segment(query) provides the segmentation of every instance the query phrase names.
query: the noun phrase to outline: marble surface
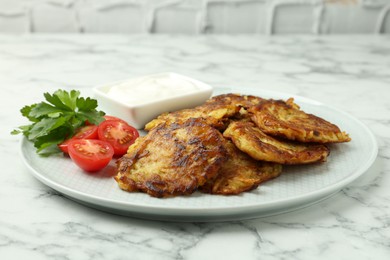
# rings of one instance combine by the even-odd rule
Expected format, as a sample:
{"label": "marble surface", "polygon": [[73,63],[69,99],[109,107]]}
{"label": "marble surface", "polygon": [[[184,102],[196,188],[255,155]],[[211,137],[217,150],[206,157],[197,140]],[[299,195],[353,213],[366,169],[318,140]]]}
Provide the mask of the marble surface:
{"label": "marble surface", "polygon": [[[106,35],[0,35],[0,84],[2,92],[0,98],[1,141],[0,154],[2,168],[0,176],[0,259],[259,259],[388,259],[390,254],[390,54],[390,36],[279,36],[269,37],[247,36],[198,36],[136,35],[130,36]],[[207,223],[187,223],[152,221],[114,215],[86,207],[70,200],[35,179],[21,162],[19,147],[20,136],[11,136],[9,131],[27,122],[18,112],[23,105],[41,101],[43,92],[52,92],[60,88],[90,90],[94,85],[124,78],[163,71],[173,71],[199,79],[213,85],[219,92],[228,91],[232,87],[258,88],[285,92],[315,99],[350,113],[370,127],[378,140],[379,154],[374,164],[365,174],[332,197],[315,205],[285,214],[242,221]]]}
{"label": "marble surface", "polygon": [[61,33],[123,33],[127,34],[142,33],[214,34],[292,34],[355,34],[390,33],[390,5],[388,0],[141,0],[3,0],[0,3],[0,32]]}

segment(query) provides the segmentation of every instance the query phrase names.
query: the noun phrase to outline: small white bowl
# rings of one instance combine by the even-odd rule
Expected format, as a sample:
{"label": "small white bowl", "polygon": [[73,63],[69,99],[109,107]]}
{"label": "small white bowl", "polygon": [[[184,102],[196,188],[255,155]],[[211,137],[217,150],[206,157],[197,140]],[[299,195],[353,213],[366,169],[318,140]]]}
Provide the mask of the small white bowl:
{"label": "small white bowl", "polygon": [[[174,73],[162,73],[158,74],[154,74],[101,85],[94,88],[94,95],[98,102],[99,108],[109,115],[116,116],[124,120],[137,129],[143,129],[146,123],[147,123],[162,113],[166,112],[170,112],[182,109],[194,107],[203,103],[212,95],[213,88],[209,85],[197,80],[181,75]],[[172,94],[167,94],[163,90],[169,89],[170,85],[175,86],[180,89],[170,90]],[[124,94],[130,94],[129,99],[139,97],[133,102],[127,102]],[[153,85],[153,82],[157,82],[162,79],[163,85]],[[186,90],[187,92],[183,93],[177,90]],[[152,82],[149,88],[148,82]],[[114,94],[113,89],[117,90]],[[157,92],[162,95],[156,95]],[[119,94],[123,92],[123,96]]]}

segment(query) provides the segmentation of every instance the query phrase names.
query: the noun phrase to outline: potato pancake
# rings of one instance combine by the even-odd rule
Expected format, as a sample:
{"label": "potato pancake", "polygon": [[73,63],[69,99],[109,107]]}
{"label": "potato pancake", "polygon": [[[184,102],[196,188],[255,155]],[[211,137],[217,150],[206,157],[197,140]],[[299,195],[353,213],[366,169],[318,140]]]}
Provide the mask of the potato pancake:
{"label": "potato pancake", "polygon": [[231,93],[227,93],[229,94],[223,94],[215,96],[207,100],[201,107],[207,107],[207,106],[211,107],[215,106],[220,107],[231,105],[237,106],[239,107],[243,107],[247,109],[255,105],[257,105],[267,100],[260,97],[249,95],[243,95]]}
{"label": "potato pancake", "polygon": [[[192,118],[202,118],[205,123],[216,128],[220,129],[224,128],[224,119],[226,115],[229,111],[225,108],[221,109],[217,109],[211,112],[213,113],[199,109],[195,108],[193,109],[186,109],[168,113],[164,113],[159,116],[146,124],[144,130],[149,131],[162,124],[182,123]],[[237,108],[232,106],[233,113],[237,113]]]}
{"label": "potato pancake", "polygon": [[229,139],[224,142],[228,152],[228,159],[221,168],[218,175],[215,179],[207,181],[205,185],[201,186],[199,190],[205,193],[224,195],[234,195],[257,188],[259,184],[271,179],[278,177],[281,173],[282,169],[282,165],[273,163],[258,161],[252,158],[245,153],[236,148],[236,147]]}
{"label": "potato pancake", "polygon": [[259,97],[246,95],[230,94],[225,94],[216,96],[209,99],[203,104],[192,109],[185,109],[168,113],[164,113],[145,125],[145,130],[149,131],[160,124],[177,122],[177,123],[186,121],[190,118],[203,118],[207,124],[219,129],[223,130],[226,126],[227,119],[234,116],[239,113],[241,107],[248,108],[261,103],[265,100]]}
{"label": "potato pancake", "polygon": [[228,128],[224,131],[223,135],[227,138],[231,139],[237,148],[251,156],[254,159],[285,164],[304,164],[318,162],[324,162],[329,154],[329,150],[325,145],[319,144],[310,144],[282,141],[274,138],[264,133],[251,122],[243,121],[236,121],[229,124]]}
{"label": "potato pancake", "polygon": [[333,143],[347,142],[351,140],[347,133],[343,132],[335,125],[321,118],[314,115],[305,113],[304,111],[300,110],[299,106],[294,103],[292,98],[291,98],[285,102],[281,100],[270,100],[266,102],[263,102],[256,106],[251,107],[249,111],[252,115],[252,121],[265,133],[274,136],[282,137],[290,140],[294,140],[302,142]]}
{"label": "potato pancake", "polygon": [[193,193],[197,188],[216,176],[221,166],[227,159],[227,152],[224,146],[224,138],[220,132],[206,124],[200,119],[191,119],[185,122],[169,124],[162,124],[152,130],[145,136],[138,138],[134,144],[130,146],[127,154],[118,160],[117,164],[118,168],[118,172],[115,179],[121,189],[132,192],[138,191],[145,192],[154,197],[167,197],[179,195],[187,195]]}
{"label": "potato pancake", "polygon": [[159,198],[191,194],[198,190],[204,193],[223,195],[235,195],[257,188],[261,183],[276,178],[281,174],[283,165],[307,164],[326,161],[330,151],[326,144],[347,142],[352,139],[337,126],[319,117],[302,111],[292,98],[285,101],[281,100],[266,99],[255,96],[229,93],[215,96],[195,108],[164,113],[145,125],[145,130],[149,132],[144,136],[138,138],[134,144],[130,146],[126,154],[117,161],[118,172],[115,179],[122,190],[133,192],[143,192]]}

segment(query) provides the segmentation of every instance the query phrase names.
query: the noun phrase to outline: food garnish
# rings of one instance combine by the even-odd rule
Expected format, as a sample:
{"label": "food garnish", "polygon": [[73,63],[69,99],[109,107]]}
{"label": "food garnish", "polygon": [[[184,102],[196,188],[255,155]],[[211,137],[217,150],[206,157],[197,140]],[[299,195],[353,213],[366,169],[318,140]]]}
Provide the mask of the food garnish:
{"label": "food garnish", "polygon": [[88,172],[95,172],[100,170],[106,167],[109,163],[113,157],[114,151],[113,147],[107,142],[96,139],[75,139],[68,143],[68,149],[69,155],[73,162],[77,165],[84,170]]}
{"label": "food garnish", "polygon": [[62,152],[67,153],[68,153],[68,143],[76,139],[98,139],[98,126],[96,125],[90,124],[79,128],[76,132],[74,136],[69,139],[67,139],[63,142],[58,145]]}
{"label": "food garnish", "polygon": [[84,126],[86,121],[94,124],[98,124],[103,121],[104,111],[97,111],[97,100],[89,98],[80,97],[80,92],[75,90],[68,92],[64,90],[57,90],[52,94],[44,93],[45,101],[24,107],[20,110],[21,114],[29,120],[31,124],[21,126],[17,129],[11,132],[11,134],[23,134],[29,141],[33,142],[38,154],[45,156],[60,152],[60,150],[57,145],[63,142],[64,140],[72,137],[80,127]]}
{"label": "food garnish", "polygon": [[120,156],[125,155],[127,151],[129,146],[134,143],[139,136],[138,131],[133,127],[128,124],[124,121],[120,119],[115,120],[115,119],[107,120],[101,123],[98,127],[98,135],[99,139],[105,141],[109,143],[113,146],[115,155]]}

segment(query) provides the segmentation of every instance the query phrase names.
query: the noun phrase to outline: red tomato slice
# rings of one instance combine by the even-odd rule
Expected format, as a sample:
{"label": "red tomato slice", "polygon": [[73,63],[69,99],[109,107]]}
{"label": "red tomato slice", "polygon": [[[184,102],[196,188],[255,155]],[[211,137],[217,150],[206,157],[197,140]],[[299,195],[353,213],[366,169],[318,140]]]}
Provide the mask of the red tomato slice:
{"label": "red tomato slice", "polygon": [[66,140],[57,146],[65,153],[68,153],[68,144],[71,140],[78,139],[98,139],[98,126],[94,125],[89,125],[81,127],[77,130],[75,135],[71,138],[67,140]]}
{"label": "red tomato slice", "polygon": [[84,126],[80,128],[76,131],[76,134],[71,138],[80,139],[97,139],[98,137],[98,126],[94,125],[87,125],[89,126]]}
{"label": "red tomato slice", "polygon": [[88,172],[95,172],[100,170],[107,166],[111,160],[114,154],[114,150],[112,146],[107,142],[95,139],[74,139],[69,142],[68,145],[69,156],[79,167]]}
{"label": "red tomato slice", "polygon": [[106,120],[99,125],[98,130],[98,135],[100,140],[107,141],[112,145],[114,149],[114,153],[116,156],[120,156],[126,153],[129,146],[134,143],[134,142],[139,136],[138,131],[133,127],[127,124],[126,122],[117,120]]}
{"label": "red tomato slice", "polygon": [[58,144],[58,146],[63,153],[67,153],[68,155],[68,143],[74,139],[68,139],[66,140],[60,144]]}
{"label": "red tomato slice", "polygon": [[[128,123],[122,119],[119,118],[114,116],[109,115],[105,115],[102,117],[106,120],[117,120],[122,121],[126,123]],[[88,121],[88,120],[84,123],[87,125],[91,125],[93,124]]]}
{"label": "red tomato slice", "polygon": [[127,122],[122,119],[119,118],[114,116],[108,115],[104,115],[106,116],[102,116],[106,119],[104,120],[116,120],[125,122],[127,125]]}

